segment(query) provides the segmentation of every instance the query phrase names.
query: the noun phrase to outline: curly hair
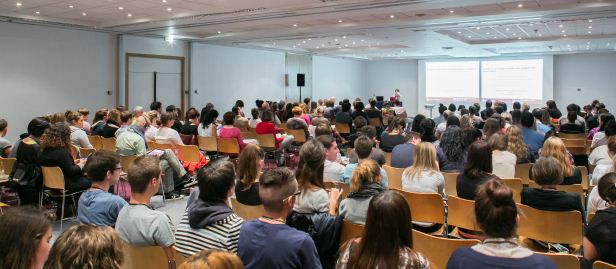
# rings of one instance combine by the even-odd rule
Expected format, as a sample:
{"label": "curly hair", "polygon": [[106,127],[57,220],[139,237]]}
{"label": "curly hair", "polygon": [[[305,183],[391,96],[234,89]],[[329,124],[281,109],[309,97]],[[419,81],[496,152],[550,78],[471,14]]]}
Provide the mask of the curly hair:
{"label": "curly hair", "polygon": [[49,148],[63,148],[70,149],[71,144],[70,141],[70,136],[71,132],[69,127],[66,122],[57,122],[52,124],[51,124],[49,128],[45,131],[40,140],[42,150]]}
{"label": "curly hair", "polygon": [[454,162],[462,161],[466,152],[465,141],[464,133],[460,127],[456,126],[450,126],[444,131],[439,147],[442,148],[445,155],[449,161]]}
{"label": "curly hair", "polygon": [[124,257],[121,240],[113,228],[105,226],[98,226],[82,224],[72,226],[62,233],[54,244],[50,252],[49,257],[45,265],[45,269],[109,269],[119,269],[124,259]]}
{"label": "curly hair", "polygon": [[560,138],[552,136],[546,139],[540,153],[540,157],[553,157],[558,160],[562,168],[563,176],[567,177],[572,175],[574,171],[569,159],[568,152],[564,143]]}
{"label": "curly hair", "polygon": [[512,153],[516,156],[518,160],[526,157],[528,153],[528,149],[525,143],[520,129],[518,126],[512,125],[507,129],[505,137],[506,143],[506,150]]}

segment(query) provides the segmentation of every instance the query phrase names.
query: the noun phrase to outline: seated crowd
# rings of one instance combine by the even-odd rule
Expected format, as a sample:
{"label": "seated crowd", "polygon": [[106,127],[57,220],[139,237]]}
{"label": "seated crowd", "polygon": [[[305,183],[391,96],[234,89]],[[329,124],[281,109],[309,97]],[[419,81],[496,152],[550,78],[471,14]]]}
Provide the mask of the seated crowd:
{"label": "seated crowd", "polygon": [[[510,112],[504,102],[486,101],[483,111],[479,104],[439,106],[436,118],[418,114],[410,118],[398,99],[387,102],[342,99],[336,106],[335,97],[313,101],[308,97],[300,103],[257,101],[246,118],[242,99],[221,116],[210,102],[203,109],[189,108],[184,115],[174,106],[153,102],[148,113],[141,107],[97,110],[89,124],[87,108],[34,118],[28,123],[27,130],[14,145],[5,138],[9,122],[0,118],[0,157],[15,158],[14,167],[7,169],[10,191],[16,192],[20,205],[2,209],[0,226],[0,268],[122,268],[131,258],[125,247],[159,246],[164,252],[169,268],[376,268],[428,268],[438,263],[433,252],[420,253],[414,232],[482,240],[477,245],[455,249],[446,263],[446,268],[557,268],[552,260],[531,250],[549,250],[553,244],[536,240],[518,240],[518,226],[524,219],[517,203],[542,211],[574,211],[583,216],[583,241],[577,245],[555,244],[557,249],[579,254],[580,268],[590,268],[596,260],[616,265],[616,120],[599,100],[587,106],[568,105],[563,115],[553,100],[546,101],[545,107],[531,110],[529,104],[514,102]],[[432,195],[447,208],[452,195],[472,203],[477,231],[442,224],[415,220],[410,212],[421,205],[410,204],[406,197],[415,193]],[[34,206],[49,203],[53,198],[42,195],[44,167],[59,167],[64,177],[64,190],[72,196],[78,222],[52,239],[52,217]],[[183,160],[181,150],[186,145],[198,145],[202,137],[235,140],[240,153],[225,157],[200,150],[201,163]],[[151,207],[152,196],[162,195],[164,199],[180,199],[190,192],[180,223],[175,225],[168,215]],[[100,149],[91,138],[115,138],[115,149]],[[363,230],[348,240],[339,242],[346,226],[353,224]],[[233,205],[262,211],[258,217],[247,218]],[[518,189],[509,183],[518,177],[525,185]],[[565,188],[578,186],[588,193],[568,192]],[[259,145],[263,136],[270,138],[272,147]],[[130,194],[121,194],[120,185],[130,188]],[[267,165],[272,155],[275,165]]]}

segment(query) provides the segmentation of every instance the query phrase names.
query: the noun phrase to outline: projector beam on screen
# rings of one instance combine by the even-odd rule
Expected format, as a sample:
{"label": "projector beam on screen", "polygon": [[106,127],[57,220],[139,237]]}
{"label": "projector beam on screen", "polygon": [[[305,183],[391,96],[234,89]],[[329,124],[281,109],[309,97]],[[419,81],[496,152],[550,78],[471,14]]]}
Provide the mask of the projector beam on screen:
{"label": "projector beam on screen", "polygon": [[543,94],[543,59],[533,59],[529,60],[486,61],[481,62],[481,84],[482,98],[500,100],[507,102],[518,101],[538,101],[542,100]]}
{"label": "projector beam on screen", "polygon": [[474,102],[478,100],[479,96],[479,61],[456,61],[454,62],[426,62],[425,66],[426,100],[437,102]]}

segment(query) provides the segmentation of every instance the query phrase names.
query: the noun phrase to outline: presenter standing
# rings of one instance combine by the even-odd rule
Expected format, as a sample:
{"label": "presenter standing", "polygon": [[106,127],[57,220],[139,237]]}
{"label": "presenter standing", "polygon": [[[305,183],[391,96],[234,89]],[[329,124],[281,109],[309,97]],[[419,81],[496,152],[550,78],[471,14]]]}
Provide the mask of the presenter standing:
{"label": "presenter standing", "polygon": [[400,91],[399,89],[395,89],[393,96],[390,99],[390,101],[401,101],[401,96]]}

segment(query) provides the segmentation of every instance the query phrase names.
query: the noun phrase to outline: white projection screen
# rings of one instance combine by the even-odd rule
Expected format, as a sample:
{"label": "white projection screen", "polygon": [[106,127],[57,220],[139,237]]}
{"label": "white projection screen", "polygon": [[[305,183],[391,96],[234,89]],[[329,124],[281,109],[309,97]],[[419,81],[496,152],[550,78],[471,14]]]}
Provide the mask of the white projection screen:
{"label": "white projection screen", "polygon": [[479,98],[479,76],[480,68],[479,61],[465,61],[443,62],[425,62],[425,95],[427,101],[446,102],[476,102]]}
{"label": "white projection screen", "polygon": [[543,99],[543,59],[532,59],[528,60],[481,61],[481,95],[483,99],[488,99],[499,100],[507,102],[520,101],[526,101],[534,103]]}

